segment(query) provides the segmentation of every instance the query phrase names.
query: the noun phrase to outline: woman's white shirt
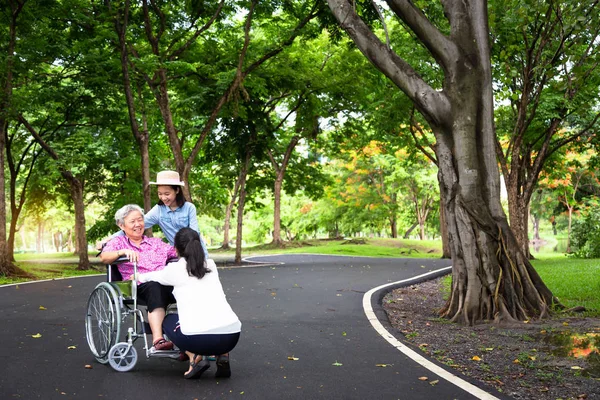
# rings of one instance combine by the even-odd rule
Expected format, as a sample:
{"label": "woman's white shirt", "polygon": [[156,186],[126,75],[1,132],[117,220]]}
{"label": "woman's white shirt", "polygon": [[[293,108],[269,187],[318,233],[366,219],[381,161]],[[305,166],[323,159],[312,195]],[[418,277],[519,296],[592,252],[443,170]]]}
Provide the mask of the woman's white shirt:
{"label": "woman's white shirt", "polygon": [[186,260],[182,258],[178,261],[167,264],[163,270],[138,275],[138,282],[142,283],[150,281],[155,281],[163,285],[174,287],[173,294],[176,299],[181,332],[187,335],[202,334],[221,334],[236,333],[241,331],[241,323],[229,304],[224,293],[219,277],[215,261],[209,258],[206,262],[206,266],[211,272],[205,274],[202,279],[189,275],[187,271]]}

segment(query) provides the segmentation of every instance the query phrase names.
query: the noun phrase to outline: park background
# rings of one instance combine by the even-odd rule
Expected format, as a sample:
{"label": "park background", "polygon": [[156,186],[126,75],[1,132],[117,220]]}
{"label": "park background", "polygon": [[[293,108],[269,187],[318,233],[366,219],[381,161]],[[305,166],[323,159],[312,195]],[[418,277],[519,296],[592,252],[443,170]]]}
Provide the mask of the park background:
{"label": "park background", "polygon": [[[440,206],[435,136],[412,102],[367,61],[336,23],[322,1],[231,1],[107,2],[11,0],[0,5],[2,82],[0,125],[3,142],[7,249],[9,257],[29,253],[76,253],[79,270],[88,270],[95,242],[115,231],[114,212],[124,204],[137,203],[147,210],[158,200],[148,184],[161,169],[178,170],[186,183],[185,196],[197,206],[201,231],[213,252],[234,248],[237,262],[253,246],[266,244],[271,251],[292,247],[316,247],[310,240],[385,239],[396,241],[397,255],[448,256]],[[598,8],[594,2],[541,4],[527,1],[488,2],[498,164],[503,177],[503,204],[522,251],[534,257],[549,253],[580,258],[600,258],[597,137],[599,110],[598,32],[588,29],[597,25]],[[358,10],[371,28],[391,48],[402,54],[435,89],[443,87],[443,72],[419,41],[384,4],[358,1]],[[442,32],[449,30],[438,4],[416,2]]]}

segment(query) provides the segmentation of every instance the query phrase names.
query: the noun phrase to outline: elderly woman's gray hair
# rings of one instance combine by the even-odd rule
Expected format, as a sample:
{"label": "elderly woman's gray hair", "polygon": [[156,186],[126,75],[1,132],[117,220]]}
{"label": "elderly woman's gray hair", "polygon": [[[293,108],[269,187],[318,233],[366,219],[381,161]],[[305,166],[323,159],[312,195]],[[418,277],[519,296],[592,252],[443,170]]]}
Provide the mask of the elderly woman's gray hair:
{"label": "elderly woman's gray hair", "polygon": [[124,220],[131,212],[136,211],[140,212],[142,216],[144,216],[144,212],[142,208],[135,204],[128,204],[119,209],[115,214],[115,221],[117,225],[119,227],[124,224]]}

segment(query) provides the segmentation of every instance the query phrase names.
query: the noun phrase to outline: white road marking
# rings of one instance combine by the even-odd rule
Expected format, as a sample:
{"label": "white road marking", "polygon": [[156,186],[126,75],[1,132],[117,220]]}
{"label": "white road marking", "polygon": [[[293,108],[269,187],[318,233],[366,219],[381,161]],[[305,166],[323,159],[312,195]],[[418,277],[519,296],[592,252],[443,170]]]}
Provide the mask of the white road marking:
{"label": "white road marking", "polygon": [[438,366],[402,343],[386,330],[384,326],[380,323],[371,306],[371,298],[375,292],[392,285],[403,284],[410,284],[411,281],[416,281],[420,279],[447,269],[451,269],[453,267],[447,267],[439,270],[433,271],[408,279],[382,285],[374,288],[365,293],[363,297],[363,308],[368,320],[376,331],[395,348],[414,361],[442,378],[464,390],[479,399],[486,400],[499,400],[498,398]]}

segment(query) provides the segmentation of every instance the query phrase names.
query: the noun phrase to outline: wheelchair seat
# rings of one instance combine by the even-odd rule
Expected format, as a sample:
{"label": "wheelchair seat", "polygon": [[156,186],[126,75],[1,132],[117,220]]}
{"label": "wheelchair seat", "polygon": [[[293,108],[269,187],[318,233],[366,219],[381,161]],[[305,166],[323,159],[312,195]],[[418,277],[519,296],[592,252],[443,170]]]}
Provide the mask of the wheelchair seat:
{"label": "wheelchair seat", "polygon": [[[122,299],[123,305],[134,305],[134,300],[132,294],[131,281],[124,281],[118,267],[118,265],[124,262],[128,261],[127,256],[122,256],[112,263],[107,265],[107,277],[106,281],[112,285],[118,288],[119,292],[123,295]],[[141,299],[137,297],[137,304],[141,306],[146,306],[145,302]]]}

